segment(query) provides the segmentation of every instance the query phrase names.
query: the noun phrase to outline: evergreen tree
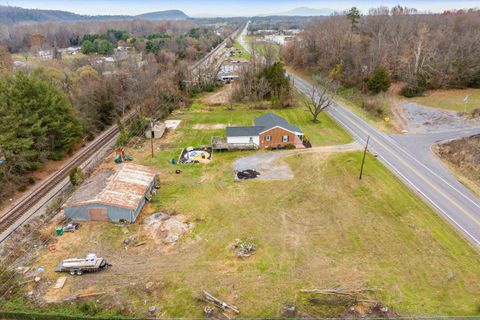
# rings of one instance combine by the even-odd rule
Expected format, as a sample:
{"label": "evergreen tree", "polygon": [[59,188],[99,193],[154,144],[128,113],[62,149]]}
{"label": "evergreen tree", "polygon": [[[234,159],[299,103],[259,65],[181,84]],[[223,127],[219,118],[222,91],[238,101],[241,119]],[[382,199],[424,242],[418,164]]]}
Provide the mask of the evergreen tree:
{"label": "evergreen tree", "polygon": [[94,44],[96,48],[96,52],[99,54],[104,55],[109,55],[113,54],[114,50],[112,43],[107,40],[100,39],[96,39],[98,40],[95,40]]}
{"label": "evergreen tree", "polygon": [[360,18],[360,14],[359,10],[355,7],[353,7],[347,12],[346,16],[349,21],[350,19],[352,31],[355,29],[358,22]]}
{"label": "evergreen tree", "polygon": [[89,40],[84,40],[81,46],[81,52],[84,54],[89,54],[94,53],[97,51],[96,47],[93,42],[92,42]]}
{"label": "evergreen tree", "polygon": [[27,171],[36,169],[43,160],[50,159],[58,159],[64,156],[81,136],[82,129],[71,105],[66,95],[51,84],[34,76],[28,76],[22,73],[18,73],[13,76],[4,76],[0,78],[0,149],[6,159],[7,171],[11,174],[22,174]]}
{"label": "evergreen tree", "polygon": [[389,74],[388,70],[382,67],[377,67],[374,71],[373,75],[366,80],[367,86],[370,92],[371,92],[376,94],[382,92],[386,92],[389,88],[391,84],[390,74]]}

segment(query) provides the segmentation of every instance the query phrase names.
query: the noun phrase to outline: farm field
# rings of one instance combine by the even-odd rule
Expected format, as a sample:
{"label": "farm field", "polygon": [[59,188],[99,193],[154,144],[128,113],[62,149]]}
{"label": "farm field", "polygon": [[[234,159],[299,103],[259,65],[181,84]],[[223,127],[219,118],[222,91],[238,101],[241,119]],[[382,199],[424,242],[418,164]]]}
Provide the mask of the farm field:
{"label": "farm field", "polygon": [[[351,137],[323,113],[318,124],[309,123],[307,112],[300,108],[281,110],[252,110],[245,106],[206,106],[196,101],[189,107],[174,114],[169,118],[183,120],[178,128],[156,143],[154,158],[149,157],[150,145],[130,150],[137,163],[159,168],[162,186],[134,225],[127,227],[95,222],[84,223],[79,231],[60,237],[54,254],[43,248],[34,266],[46,266],[45,277],[52,281],[60,276],[51,270],[59,259],[94,252],[108,259],[113,266],[108,271],[68,278],[65,288],[56,293],[47,288],[45,295],[53,302],[62,301],[70,296],[87,292],[105,292],[94,304],[99,309],[114,313],[145,317],[150,306],[158,306],[157,317],[203,317],[204,302],[199,298],[204,290],[238,307],[241,317],[280,317],[283,306],[294,305],[304,317],[338,317],[347,314],[352,306],[360,316],[364,306],[352,300],[301,293],[300,289],[375,288],[363,298],[381,302],[392,314],[409,315],[480,315],[480,259],[478,253],[451,227],[372,156],[367,156],[364,179],[359,182],[358,175],[362,153],[357,151],[340,153],[330,152],[293,155],[283,159],[294,172],[294,179],[283,181],[254,181],[234,182],[232,168],[235,159],[256,153],[252,151],[215,153],[210,164],[172,165],[170,160],[177,157],[182,147],[208,145],[212,135],[223,135],[224,129],[193,129],[194,125],[249,125],[254,118],[268,111],[275,112],[302,128],[315,146],[351,143]],[[158,244],[144,231],[143,221],[155,211],[183,216],[194,227],[173,245]],[[255,255],[242,259],[235,256],[232,246],[236,239],[248,239],[257,245]],[[46,304],[41,308],[63,313],[81,312],[91,315],[93,307],[70,310],[68,305]],[[31,302],[15,300],[3,307],[10,309],[31,309]],[[124,238],[137,235],[145,245],[125,248]]]}
{"label": "farm field", "polygon": [[480,108],[480,89],[459,89],[457,90],[451,89],[449,90],[443,90],[427,91],[425,96],[408,99],[406,99],[425,106],[460,112],[463,112],[465,107],[463,99],[467,94],[469,97],[467,107],[467,112],[471,112],[475,109]]}

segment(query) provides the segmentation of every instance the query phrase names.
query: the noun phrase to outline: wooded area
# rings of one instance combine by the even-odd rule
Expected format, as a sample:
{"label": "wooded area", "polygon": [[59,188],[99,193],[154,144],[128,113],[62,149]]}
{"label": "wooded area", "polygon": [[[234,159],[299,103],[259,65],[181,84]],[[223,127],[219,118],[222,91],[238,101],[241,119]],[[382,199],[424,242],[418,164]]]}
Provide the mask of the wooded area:
{"label": "wooded area", "polygon": [[[414,9],[398,6],[391,9],[384,7],[372,9],[365,16],[360,16],[359,12],[352,9],[344,15],[339,15],[311,22],[305,28],[303,33],[283,49],[282,54],[285,61],[297,67],[324,74],[346,86],[360,87],[364,92],[368,90],[374,93],[382,90],[381,85],[386,83],[385,77],[386,73],[395,81],[401,81],[405,83],[402,93],[408,96],[420,94],[426,89],[480,87],[480,10],[447,12],[440,14],[420,14]],[[381,82],[373,83],[371,77],[376,72]]]}
{"label": "wooded area", "polygon": [[[30,174],[49,159],[59,159],[117,121],[130,110],[138,110],[138,118],[129,129],[122,126],[121,142],[125,143],[129,138],[143,134],[144,124],[148,116],[157,119],[163,118],[188,98],[188,93],[184,89],[183,80],[188,78],[187,66],[204,55],[222,41],[223,34],[232,30],[230,26],[220,30],[198,26],[189,21],[163,22],[137,21],[99,22],[67,24],[7,25],[0,26],[0,42],[8,46],[0,46],[0,158],[2,162],[0,166],[0,202],[15,190],[23,191],[36,180]],[[38,51],[67,47],[72,45],[82,45],[83,54],[64,57],[60,54],[53,54],[53,59],[38,59]],[[115,48],[126,45],[132,46],[132,51],[117,57],[121,52]],[[100,55],[113,54],[113,62],[102,61]],[[19,67],[14,65],[13,61],[23,58],[25,62]],[[21,49],[21,55],[11,55]],[[84,51],[85,43],[89,49]]]}

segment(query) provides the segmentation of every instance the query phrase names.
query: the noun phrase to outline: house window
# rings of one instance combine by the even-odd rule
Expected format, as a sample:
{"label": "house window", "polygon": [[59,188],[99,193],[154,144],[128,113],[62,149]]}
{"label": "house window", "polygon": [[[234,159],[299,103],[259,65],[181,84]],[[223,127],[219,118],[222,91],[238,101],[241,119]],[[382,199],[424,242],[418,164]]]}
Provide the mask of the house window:
{"label": "house window", "polygon": [[272,136],[268,135],[266,136],[265,137],[265,141],[270,142],[271,141],[271,137]]}
{"label": "house window", "polygon": [[288,135],[284,135],[282,141],[284,142],[288,142],[289,140],[289,136]]}
{"label": "house window", "polygon": [[253,137],[250,137],[249,139],[249,143],[253,143]]}

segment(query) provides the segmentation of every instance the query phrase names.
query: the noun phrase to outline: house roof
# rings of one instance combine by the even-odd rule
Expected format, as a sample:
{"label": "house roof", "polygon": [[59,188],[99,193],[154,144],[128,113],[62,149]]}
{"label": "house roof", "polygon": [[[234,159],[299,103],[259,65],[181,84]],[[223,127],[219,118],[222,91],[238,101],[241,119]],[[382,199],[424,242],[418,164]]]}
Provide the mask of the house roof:
{"label": "house roof", "polygon": [[253,136],[258,136],[260,132],[264,131],[265,127],[261,126],[240,126],[238,127],[227,127],[226,129],[226,133],[228,137]]}
{"label": "house roof", "polygon": [[135,210],[148,190],[149,187],[155,178],[156,172],[154,169],[139,165],[128,163],[111,168],[103,169],[85,181],[66,203],[63,207],[71,207],[92,204],[103,204]]}
{"label": "house roof", "polygon": [[228,137],[245,136],[256,136],[260,134],[276,127],[280,127],[288,131],[290,131],[296,134],[303,134],[302,130],[296,126],[289,124],[287,120],[279,116],[272,113],[268,113],[259,117],[254,120],[254,126],[227,127],[226,132]]}
{"label": "house roof", "polygon": [[296,126],[292,125],[289,124],[287,120],[279,116],[272,113],[268,113],[254,120],[255,127],[256,126],[263,126],[264,128],[265,129],[260,132],[264,132],[269,130],[275,127],[280,127],[292,132],[297,133],[303,133],[301,129]]}

